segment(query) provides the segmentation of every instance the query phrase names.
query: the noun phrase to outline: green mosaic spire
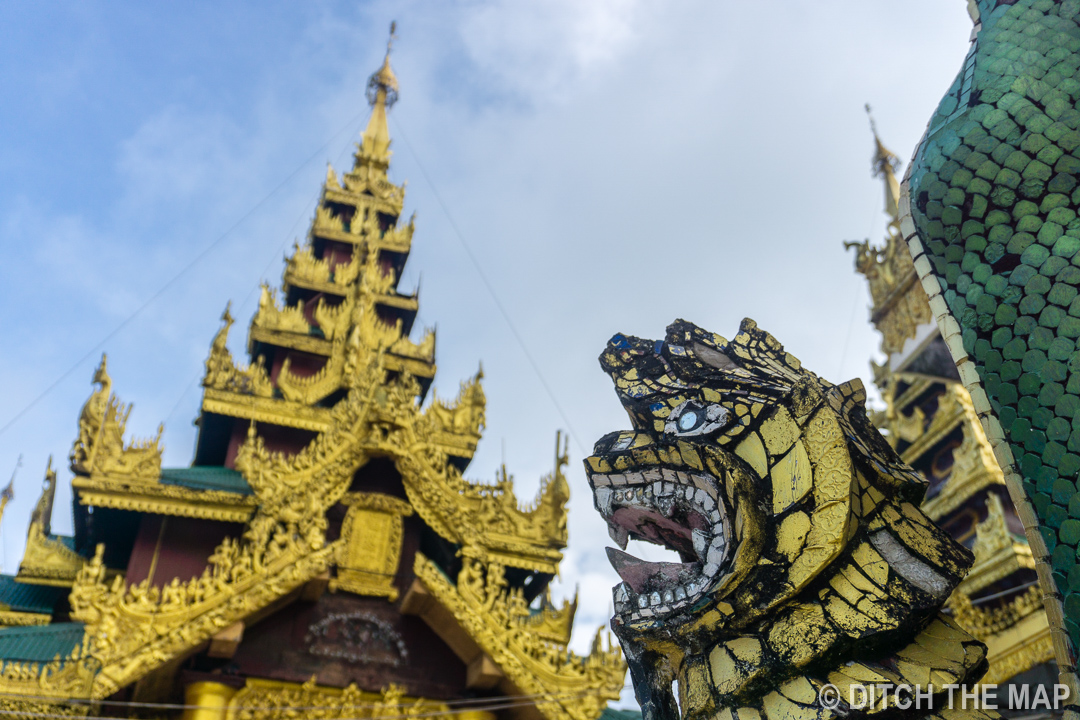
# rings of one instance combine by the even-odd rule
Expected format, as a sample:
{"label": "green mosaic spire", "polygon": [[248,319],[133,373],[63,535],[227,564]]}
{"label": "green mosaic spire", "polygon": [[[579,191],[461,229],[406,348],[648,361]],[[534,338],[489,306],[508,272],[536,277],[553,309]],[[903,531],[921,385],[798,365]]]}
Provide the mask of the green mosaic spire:
{"label": "green mosaic spire", "polygon": [[962,69],[934,115],[906,179],[902,227],[941,328],[985,424],[1038,560],[1051,624],[1065,629],[1054,636],[1063,678],[1075,687],[1075,649],[1080,643],[1080,494],[1077,483],[1080,466],[1080,300],[1080,131],[1080,0],[980,0],[977,4],[977,34]]}

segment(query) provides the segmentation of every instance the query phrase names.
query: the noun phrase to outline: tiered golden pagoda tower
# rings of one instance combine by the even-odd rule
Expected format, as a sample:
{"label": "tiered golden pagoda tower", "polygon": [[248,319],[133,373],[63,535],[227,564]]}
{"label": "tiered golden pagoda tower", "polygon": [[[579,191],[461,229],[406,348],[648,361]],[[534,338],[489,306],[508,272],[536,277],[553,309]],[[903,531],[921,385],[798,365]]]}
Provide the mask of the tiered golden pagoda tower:
{"label": "tiered golden pagoda tower", "polygon": [[990,667],[982,683],[1054,683],[1057,676],[1049,628],[1040,597],[1033,557],[1005,486],[1003,475],[931,312],[927,296],[916,275],[911,256],[899,232],[897,171],[900,160],[882,144],[873,125],[875,142],[873,173],[883,181],[888,225],[883,245],[849,242],[846,247],[856,249],[856,270],[867,278],[872,301],[871,320],[882,335],[882,350],[888,359],[881,365],[873,364],[875,380],[886,406],[873,420],[904,460],[927,478],[928,488],[922,510],[976,555],[972,569],[947,604],[957,622],[988,646]]}
{"label": "tiered golden pagoda tower", "polygon": [[621,691],[626,665],[601,628],[587,658],[568,651],[577,600],[554,607],[548,589],[566,546],[567,459],[556,438],[555,465],[532,504],[521,507],[505,470],[494,485],[462,479],[483,430],[485,406],[480,374],[462,384],[457,400],[424,402],[435,374],[435,334],[410,339],[419,301],[396,287],[413,240],[414,222],[400,223],[405,188],[389,181],[390,143],[386,114],[399,90],[388,55],[367,89],[373,110],[351,171],[340,176],[330,167],[307,241],[288,258],[280,291],[265,286],[248,334],[248,363],[237,365],[225,343],[233,320],[227,307],[206,363],[197,447],[191,468],[161,468],[161,440],[125,441],[125,425],[130,409],[115,396],[104,358],[93,379],[97,387],[81,411],[71,458],[75,537],[56,537],[49,528],[57,473],[49,466],[43,495],[31,519],[26,553],[17,575],[0,577],[0,708],[15,712],[216,720],[456,715],[466,720],[595,720]]}

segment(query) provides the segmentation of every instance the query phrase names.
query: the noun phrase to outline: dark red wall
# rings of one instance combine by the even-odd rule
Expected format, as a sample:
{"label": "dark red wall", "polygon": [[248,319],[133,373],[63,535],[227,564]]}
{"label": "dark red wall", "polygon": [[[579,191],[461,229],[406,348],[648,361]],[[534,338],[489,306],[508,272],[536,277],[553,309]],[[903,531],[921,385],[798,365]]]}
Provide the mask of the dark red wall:
{"label": "dark red wall", "polygon": [[[237,523],[227,523],[201,519],[145,514],[143,517],[129,561],[126,573],[127,584],[137,584],[147,577],[160,536],[160,549],[152,583],[159,587],[169,583],[174,578],[178,578],[183,582],[200,575],[208,565],[208,559],[226,536],[238,537],[243,533],[244,525]],[[160,532],[165,522],[164,533]]]}
{"label": "dark red wall", "polygon": [[302,683],[315,675],[319,684],[343,688],[354,681],[361,689],[378,692],[390,683],[402,684],[409,695],[441,699],[461,697],[465,691],[466,667],[421,618],[401,615],[394,604],[384,599],[328,592],[315,603],[299,601],[245,631],[243,640],[233,659],[231,670],[241,674]]}

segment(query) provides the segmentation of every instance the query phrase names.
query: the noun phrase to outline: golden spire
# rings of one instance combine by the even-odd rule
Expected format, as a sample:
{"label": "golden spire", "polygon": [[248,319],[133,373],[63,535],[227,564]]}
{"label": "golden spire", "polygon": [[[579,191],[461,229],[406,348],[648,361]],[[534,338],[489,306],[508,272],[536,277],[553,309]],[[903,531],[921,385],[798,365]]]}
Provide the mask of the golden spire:
{"label": "golden spire", "polygon": [[51,531],[51,521],[54,499],[57,473],[52,467],[52,458],[50,455],[48,462],[41,496],[31,516],[31,525],[37,523],[41,526],[43,534],[48,535]]}
{"label": "golden spire", "polygon": [[866,103],[865,108],[868,115],[875,142],[875,152],[872,162],[874,177],[883,177],[885,196],[885,211],[891,218],[890,225],[899,222],[898,204],[900,192],[899,183],[895,174],[901,164],[898,157],[883,145],[878,135],[875,122],[871,112],[871,106]]}
{"label": "golden spire", "polygon": [[[13,484],[17,473],[22,464],[22,455],[20,454],[17,460],[16,465],[8,484],[0,493],[0,520],[2,520],[3,514],[7,504],[14,497]],[[51,465],[51,457],[50,462]]]}
{"label": "golden spire", "polygon": [[388,166],[391,153],[389,152],[390,138],[387,123],[386,111],[398,100],[398,83],[390,64],[390,53],[392,49],[392,43],[395,38],[396,22],[391,22],[387,50],[383,65],[369,79],[366,92],[367,98],[373,109],[368,125],[363,134],[363,140],[357,157],[358,163],[376,167],[384,172]]}

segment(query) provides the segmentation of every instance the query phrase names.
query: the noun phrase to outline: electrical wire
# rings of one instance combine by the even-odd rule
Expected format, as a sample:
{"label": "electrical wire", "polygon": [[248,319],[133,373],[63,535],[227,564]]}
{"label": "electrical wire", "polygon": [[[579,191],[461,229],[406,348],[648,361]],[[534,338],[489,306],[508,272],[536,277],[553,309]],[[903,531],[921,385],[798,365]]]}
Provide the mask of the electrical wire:
{"label": "electrical wire", "polygon": [[0,437],[9,430],[30,410],[101,349],[110,340],[122,331],[137,317],[213,251],[229,236],[275,195],[292,181],[311,162],[318,157],[344,132],[350,128],[364,115],[366,111],[352,118],[325,143],[257,203],[228,229],[205,248],[133,312],[79,359],[65,372],[0,428]]}
{"label": "electrical wire", "polygon": [[[378,714],[378,720],[407,720],[411,718],[444,717],[453,716],[462,711],[481,712],[530,706],[550,702],[565,702],[593,696],[596,693],[581,693],[554,694],[550,693],[514,696],[500,696],[444,701],[426,701],[443,705],[448,708],[418,713],[411,712],[394,715]],[[38,701],[75,705],[138,708],[162,710],[220,710],[220,706],[209,706],[175,703],[159,703],[107,700],[94,701],[80,698],[62,699],[46,696],[30,696],[11,693],[0,693],[0,697],[30,701]],[[408,702],[390,703],[360,703],[331,706],[296,706],[286,705],[264,706],[243,706],[245,712],[296,712],[338,710],[367,710],[416,707],[417,699]],[[34,713],[10,710],[0,710],[0,715],[13,715],[48,718],[71,718],[71,714]],[[326,718],[320,720],[360,720],[360,715],[350,715],[339,718]],[[110,720],[106,716],[94,716]]]}
{"label": "electrical wire", "polygon": [[[321,187],[314,195],[311,201],[304,205],[304,209],[285,235],[285,239],[272,255],[254,285],[237,308],[237,316],[242,316],[245,308],[259,289],[279,256],[284,253],[290,240],[303,220],[309,213],[309,208],[317,204],[321,191]],[[174,406],[165,419],[164,423],[167,427],[169,422],[178,410],[192,388],[198,385],[203,376],[204,371],[200,370],[191,382],[186,384]],[[342,151],[335,157],[338,165],[350,146],[347,142]],[[342,132],[340,131],[331,139],[335,139]],[[354,121],[363,115],[354,116]]]}
{"label": "electrical wire", "polygon": [[560,405],[554,392],[544,376],[540,368],[495,290],[452,215],[450,211],[400,124],[392,114],[390,119],[404,142],[437,202],[443,211],[455,235],[464,249],[475,270],[492,299],[552,403],[566,426],[568,432],[584,456],[589,454],[577,435],[567,414]]}

